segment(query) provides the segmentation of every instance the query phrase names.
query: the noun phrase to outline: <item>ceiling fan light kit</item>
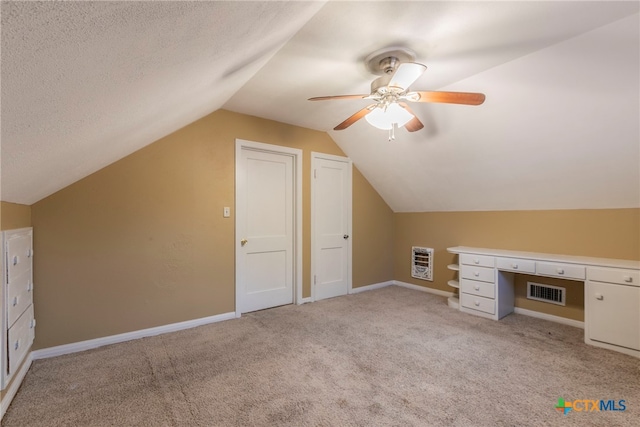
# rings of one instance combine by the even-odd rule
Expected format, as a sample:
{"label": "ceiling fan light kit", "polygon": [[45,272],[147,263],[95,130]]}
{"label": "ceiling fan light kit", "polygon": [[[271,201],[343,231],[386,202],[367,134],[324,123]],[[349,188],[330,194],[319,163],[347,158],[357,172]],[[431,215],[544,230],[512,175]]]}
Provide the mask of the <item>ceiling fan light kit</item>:
{"label": "ceiling fan light kit", "polygon": [[366,121],[375,127],[384,130],[391,130],[394,124],[398,127],[401,127],[414,118],[415,116],[395,102],[385,107],[381,106],[374,108],[370,113],[365,116]]}
{"label": "ceiling fan light kit", "polygon": [[394,131],[396,127],[405,127],[410,132],[414,132],[425,127],[405,102],[430,102],[449,103],[469,105],[479,105],[483,103],[486,95],[479,93],[453,92],[409,91],[409,87],[426,71],[427,66],[415,62],[415,53],[405,48],[388,48],[373,53],[365,59],[365,64],[368,70],[375,74],[382,75],[371,83],[371,93],[367,95],[349,95],[327,96],[310,98],[311,101],[338,99],[370,99],[375,102],[360,110],[335,127],[334,130],[343,130],[364,117],[368,123],[377,128],[390,131],[389,140],[395,139]]}

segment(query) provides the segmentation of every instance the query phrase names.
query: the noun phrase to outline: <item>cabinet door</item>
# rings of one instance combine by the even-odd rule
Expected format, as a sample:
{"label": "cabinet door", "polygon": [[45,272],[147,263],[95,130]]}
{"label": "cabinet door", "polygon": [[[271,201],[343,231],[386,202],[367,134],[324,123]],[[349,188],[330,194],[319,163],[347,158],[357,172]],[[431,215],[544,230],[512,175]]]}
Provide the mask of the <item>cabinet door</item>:
{"label": "cabinet door", "polygon": [[623,347],[640,350],[640,287],[613,284],[587,281],[587,292],[586,319],[588,323],[588,334],[590,339]]}

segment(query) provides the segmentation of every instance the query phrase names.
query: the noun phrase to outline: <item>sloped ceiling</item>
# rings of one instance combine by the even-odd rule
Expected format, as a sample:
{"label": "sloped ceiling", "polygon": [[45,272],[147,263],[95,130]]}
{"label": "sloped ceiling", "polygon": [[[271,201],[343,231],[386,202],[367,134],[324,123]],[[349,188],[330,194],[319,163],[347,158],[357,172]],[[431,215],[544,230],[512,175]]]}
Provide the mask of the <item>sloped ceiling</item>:
{"label": "sloped ceiling", "polygon": [[10,2],[2,1],[1,101],[2,137],[2,200],[26,204],[31,204],[117,160],[218,109],[292,36],[322,7],[323,2],[162,2]]}
{"label": "sloped ceiling", "polygon": [[[232,2],[2,3],[2,199],[28,205],[218,108],[226,109],[328,132],[396,212],[427,211],[597,208],[640,207],[640,47],[639,2],[474,2]],[[361,121],[341,132],[330,129],[366,104],[366,100],[306,102],[312,96],[368,92],[373,76],[366,71],[362,60],[371,52],[391,45],[413,49],[429,70],[412,86],[417,89],[484,92],[488,101],[477,107],[441,104],[415,104],[411,107],[426,125],[417,133],[397,132],[396,141],[388,143],[387,134]]]}

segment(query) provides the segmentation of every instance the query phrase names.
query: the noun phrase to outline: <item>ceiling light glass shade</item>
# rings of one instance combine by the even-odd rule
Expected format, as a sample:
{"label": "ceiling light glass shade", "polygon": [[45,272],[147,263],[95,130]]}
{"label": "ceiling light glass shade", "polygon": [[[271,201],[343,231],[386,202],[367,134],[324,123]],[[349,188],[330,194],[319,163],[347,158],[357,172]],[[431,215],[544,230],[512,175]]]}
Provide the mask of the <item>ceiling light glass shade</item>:
{"label": "ceiling light glass shade", "polygon": [[415,117],[413,115],[396,103],[393,103],[387,106],[386,111],[381,107],[377,107],[365,116],[365,119],[373,126],[385,130],[390,130],[395,122],[399,128],[401,127]]}

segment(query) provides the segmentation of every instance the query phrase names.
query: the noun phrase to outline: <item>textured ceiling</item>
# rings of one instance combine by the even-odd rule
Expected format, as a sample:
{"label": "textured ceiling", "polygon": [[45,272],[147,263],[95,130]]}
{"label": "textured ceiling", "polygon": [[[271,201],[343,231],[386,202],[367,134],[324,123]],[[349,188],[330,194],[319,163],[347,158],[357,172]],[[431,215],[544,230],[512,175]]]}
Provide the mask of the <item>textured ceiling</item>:
{"label": "textured ceiling", "polygon": [[221,107],[323,4],[318,2],[12,2],[2,1],[1,101],[2,137],[2,200],[30,204],[62,188]]}
{"label": "textured ceiling", "polygon": [[[218,108],[222,108],[328,132],[395,211],[426,211],[640,207],[640,46],[638,2],[189,2],[2,2],[2,200],[30,204]],[[412,108],[425,124],[424,130],[412,134],[401,128],[394,143],[387,142],[387,134],[361,121],[344,131],[331,131],[335,125],[365,105],[366,101],[307,102],[313,96],[368,92],[372,77],[361,62],[372,51],[393,45],[411,48],[429,69],[412,87],[417,89],[485,92],[488,100],[479,107],[439,104],[415,104]]]}

